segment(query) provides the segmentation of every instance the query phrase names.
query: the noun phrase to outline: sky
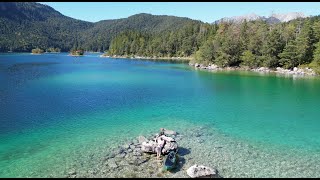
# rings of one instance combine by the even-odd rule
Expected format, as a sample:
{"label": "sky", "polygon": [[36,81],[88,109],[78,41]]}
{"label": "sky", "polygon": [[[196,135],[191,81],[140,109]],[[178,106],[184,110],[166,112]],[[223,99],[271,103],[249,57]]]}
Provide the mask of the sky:
{"label": "sky", "polygon": [[320,2],[40,2],[41,4],[45,4],[50,6],[61,13],[65,15],[73,18],[91,22],[97,22],[101,20],[125,18],[138,13],[147,13],[155,15],[170,15],[182,17],[186,17],[197,20],[202,20],[200,21],[211,23],[224,17],[230,17],[254,13],[261,16],[268,16],[272,13],[302,12],[306,15],[320,15]]}

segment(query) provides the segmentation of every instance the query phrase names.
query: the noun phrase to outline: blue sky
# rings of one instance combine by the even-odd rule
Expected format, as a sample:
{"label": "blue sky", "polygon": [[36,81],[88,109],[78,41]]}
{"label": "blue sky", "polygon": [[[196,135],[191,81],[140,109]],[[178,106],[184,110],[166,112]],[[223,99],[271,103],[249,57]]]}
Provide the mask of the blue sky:
{"label": "blue sky", "polygon": [[320,15],[320,2],[246,2],[39,2],[48,5],[65,15],[73,18],[92,22],[96,22],[101,20],[125,18],[138,13],[149,13],[155,15],[172,15],[182,17],[188,17],[192,19],[199,20],[210,23],[221,18],[241,15],[253,13],[264,16],[269,16],[272,12],[277,13],[298,12],[302,12],[306,15]]}

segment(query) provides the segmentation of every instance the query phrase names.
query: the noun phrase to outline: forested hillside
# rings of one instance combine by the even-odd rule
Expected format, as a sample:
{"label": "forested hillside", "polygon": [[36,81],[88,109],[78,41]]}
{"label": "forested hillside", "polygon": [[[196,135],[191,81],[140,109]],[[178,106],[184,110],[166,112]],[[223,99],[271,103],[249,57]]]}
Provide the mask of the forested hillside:
{"label": "forested hillside", "polygon": [[113,39],[111,43],[110,48],[108,52],[109,55],[131,55],[146,56],[169,57],[176,56],[188,57],[195,53],[199,48],[206,40],[206,39],[214,34],[216,26],[214,25],[212,26],[208,24],[193,22],[189,22],[182,28],[175,30],[167,31],[160,33],[149,33],[133,31],[126,31],[120,34]]}
{"label": "forested hillside", "polygon": [[143,13],[131,16],[127,18],[112,20],[106,20],[94,23],[78,20],[65,16],[48,6],[32,2],[1,2],[0,5],[0,32],[3,34],[0,38],[0,51],[3,52],[11,51],[20,52],[29,52],[34,48],[38,48],[47,49],[51,47],[57,47],[64,51],[81,48],[90,51],[103,51],[108,50],[111,40],[118,34],[126,30],[134,30],[142,32],[155,33],[159,33],[181,29],[186,24],[192,22],[200,23],[202,22],[185,18],[170,16],[157,16]]}
{"label": "forested hillside", "polygon": [[88,29],[81,34],[82,40],[82,45],[87,49],[91,49],[95,51],[103,51],[108,49],[111,41],[116,35],[122,32],[127,30],[136,31],[144,33],[159,34],[165,33],[169,31],[176,31],[182,28],[187,24],[192,23],[196,24],[200,24],[202,22],[184,18],[171,16],[159,15],[154,15],[142,13],[138,14],[126,18],[114,20],[108,20],[102,21],[95,23],[93,28]]}
{"label": "forested hillside", "polygon": [[0,30],[1,34],[0,39],[0,51],[5,52],[10,50],[16,52],[31,52],[31,49],[39,47],[39,48],[46,49],[52,47],[56,48],[57,47],[64,51],[68,51],[76,44],[79,39],[79,32],[93,27],[93,23],[73,19],[63,15],[49,6],[44,5],[32,2],[0,2]]}

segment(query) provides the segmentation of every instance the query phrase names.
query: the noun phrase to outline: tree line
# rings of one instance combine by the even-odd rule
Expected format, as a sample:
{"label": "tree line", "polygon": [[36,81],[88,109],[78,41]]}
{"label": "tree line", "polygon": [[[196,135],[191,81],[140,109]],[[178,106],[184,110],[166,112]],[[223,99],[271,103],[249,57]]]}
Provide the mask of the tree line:
{"label": "tree line", "polygon": [[163,33],[153,34],[134,31],[125,31],[116,36],[111,42],[108,52],[109,55],[122,55],[129,56],[133,55],[153,57],[193,57],[196,62],[204,64],[215,64],[221,67],[236,66],[246,66],[251,68],[262,67],[274,68],[281,67],[291,69],[291,68],[307,64],[317,68],[320,64],[320,19],[317,15],[316,17],[295,19],[289,22],[270,24],[262,20],[237,22],[224,22],[217,24],[212,24],[202,23],[204,24],[190,23],[176,31],[170,31]]}

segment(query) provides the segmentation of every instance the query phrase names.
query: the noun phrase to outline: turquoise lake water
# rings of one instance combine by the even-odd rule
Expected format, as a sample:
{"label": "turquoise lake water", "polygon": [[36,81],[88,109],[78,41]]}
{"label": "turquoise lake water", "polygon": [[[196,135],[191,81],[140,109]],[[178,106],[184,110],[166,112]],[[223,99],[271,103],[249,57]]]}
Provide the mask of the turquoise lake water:
{"label": "turquoise lake water", "polygon": [[[262,75],[252,72],[211,72],[196,70],[186,64],[127,59],[100,58],[97,54],[88,54],[83,57],[71,57],[64,53],[36,55],[24,54],[0,54],[0,177],[62,177],[70,166],[88,167],[95,163],[87,159],[94,152],[97,157],[110,147],[114,147],[131,138],[158,131],[161,126],[180,130],[194,126],[209,126],[219,134],[226,136],[234,142],[246,143],[264,151],[276,154],[291,152],[303,162],[313,162],[311,171],[300,176],[320,177],[319,161],[320,145],[320,78],[303,78],[281,77],[274,75]],[[233,176],[232,172],[225,171],[225,176]],[[305,166],[298,163],[299,168]],[[211,149],[209,145],[203,148]]]}

